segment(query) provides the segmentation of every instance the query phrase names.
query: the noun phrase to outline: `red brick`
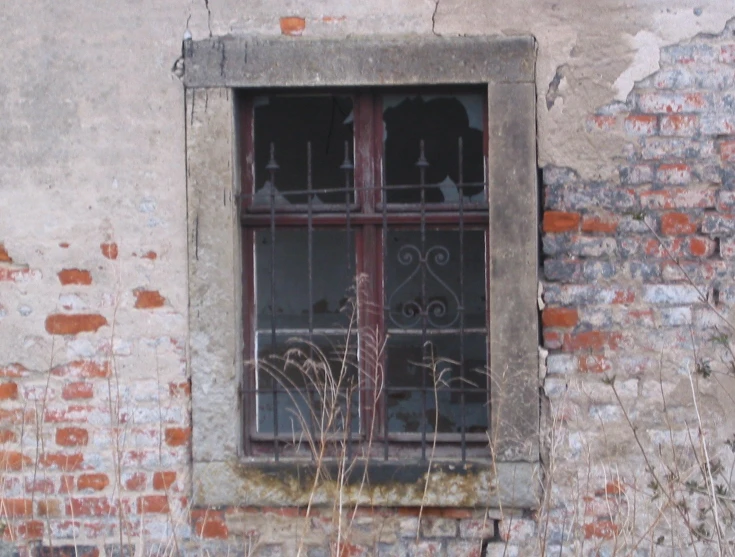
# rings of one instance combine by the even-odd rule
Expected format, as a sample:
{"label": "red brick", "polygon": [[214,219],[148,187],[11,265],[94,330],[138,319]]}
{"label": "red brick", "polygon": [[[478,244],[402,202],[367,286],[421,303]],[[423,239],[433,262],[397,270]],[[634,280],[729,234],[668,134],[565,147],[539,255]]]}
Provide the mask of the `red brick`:
{"label": "red brick", "polygon": [[545,327],[574,327],[578,321],[578,313],[576,309],[569,308],[549,307],[542,312],[542,322]]}
{"label": "red brick", "polygon": [[661,216],[661,233],[666,236],[687,235],[696,233],[698,224],[687,214],[683,213],[667,213]]}
{"label": "red brick", "polygon": [[616,349],[622,337],[621,333],[614,333],[598,331],[587,331],[579,333],[564,335],[563,346],[563,351],[576,352],[588,351],[591,352],[600,352],[607,348]]}
{"label": "red brick", "polygon": [[31,464],[32,460],[28,457],[17,451],[0,451],[0,471],[20,471],[25,467]]}
{"label": "red brick", "polygon": [[5,443],[12,443],[17,441],[17,436],[14,431],[7,429],[0,429],[0,444]]}
{"label": "red brick", "polygon": [[43,522],[36,520],[32,520],[21,523],[17,527],[17,533],[20,538],[27,540],[43,538],[44,532],[44,526]]}
{"label": "red brick", "polygon": [[225,539],[229,536],[228,528],[224,519],[223,513],[216,511],[192,511],[192,518],[195,522],[195,529],[196,535],[205,538],[212,538]]}
{"label": "red brick", "polygon": [[55,376],[65,377],[86,378],[107,378],[110,374],[110,366],[109,362],[98,362],[91,360],[75,360],[51,369],[51,374]]}
{"label": "red brick", "polygon": [[0,497],[0,508],[4,509],[4,517],[6,514],[9,518],[20,517],[25,517],[32,516],[33,510],[32,499],[12,498],[4,498]]}
{"label": "red brick", "polygon": [[717,244],[712,239],[704,237],[695,237],[687,239],[686,246],[687,252],[694,257],[708,257],[714,253]]}
{"label": "red brick", "polygon": [[720,156],[722,161],[731,163],[735,162],[735,141],[728,141],[720,143]]}
{"label": "red brick", "polygon": [[89,437],[88,431],[82,428],[70,427],[65,428],[59,428],[56,432],[55,440],[57,445],[64,446],[74,446],[87,445]]}
{"label": "red brick", "polygon": [[168,428],[165,432],[165,440],[167,445],[172,446],[179,446],[184,445],[189,442],[190,434],[190,430],[187,428]]}
{"label": "red brick", "polygon": [[562,336],[559,332],[553,331],[548,331],[544,330],[543,335],[544,347],[548,349],[553,350],[561,348],[563,340]]}
{"label": "red brick", "polygon": [[563,232],[577,230],[581,220],[581,215],[578,213],[574,213],[558,211],[547,211],[544,213],[543,224],[543,230],[546,232]]}
{"label": "red brick", "polygon": [[42,498],[38,503],[37,507],[39,516],[50,517],[57,517],[61,516],[61,505],[59,500],[54,499]]}
{"label": "red brick", "polygon": [[660,129],[661,135],[674,136],[691,137],[697,133],[698,119],[697,115],[683,114],[670,114],[661,117]]}
{"label": "red brick", "polygon": [[669,164],[660,164],[656,172],[656,178],[660,183],[668,185],[683,185],[688,183],[691,178],[691,169],[687,164],[681,163],[673,163]]}
{"label": "red brick", "polygon": [[170,489],[176,483],[177,473],[174,471],[163,471],[154,473],[153,478],[153,489],[163,491]]}
{"label": "red brick", "polygon": [[47,317],[45,323],[45,327],[48,333],[55,335],[75,335],[84,332],[95,332],[100,328],[108,324],[107,320],[101,314],[52,314]]}
{"label": "red brick", "polygon": [[156,252],[154,251],[147,251],[147,252],[141,255],[140,257],[146,259],[152,260],[156,260],[158,256]]}
{"label": "red brick", "polygon": [[618,224],[618,217],[607,215],[609,216],[585,216],[583,219],[581,228],[583,232],[590,233],[612,234],[617,230]]}
{"label": "red brick", "polygon": [[18,385],[14,382],[4,382],[0,384],[0,400],[6,400],[17,399],[18,391]]}
{"label": "red brick", "polygon": [[13,281],[17,282],[21,281],[25,281],[31,278],[41,276],[37,271],[33,271],[25,267],[19,268],[14,268],[0,267],[0,281],[6,281],[8,282]]}
{"label": "red brick", "polygon": [[615,537],[619,531],[619,527],[611,521],[607,520],[585,524],[584,527],[585,539],[595,538],[610,539]]}
{"label": "red brick", "polygon": [[300,36],[305,28],[305,21],[304,17],[290,16],[288,17],[280,17],[280,27],[282,35],[296,36]]}
{"label": "red brick", "polygon": [[0,243],[0,262],[5,263],[12,263],[12,259],[9,255],[4,245],[4,243]]}
{"label": "red brick", "polygon": [[595,495],[599,497],[607,495],[607,496],[614,495],[623,495],[625,492],[625,486],[619,481],[615,481],[607,483],[604,489],[596,490]]}
{"label": "red brick", "polygon": [[93,474],[81,474],[77,480],[77,487],[79,490],[90,489],[96,491],[100,491],[109,485],[109,479],[107,475],[98,473]]}
{"label": "red brick", "polygon": [[90,285],[92,282],[92,277],[90,271],[73,268],[71,269],[64,269],[58,273],[59,282],[63,285]]}
{"label": "red brick", "polygon": [[113,260],[117,259],[118,255],[118,247],[116,243],[112,242],[108,243],[104,243],[100,244],[101,253],[105,258]]}
{"label": "red brick", "polygon": [[83,399],[88,399],[93,398],[93,384],[82,382],[73,382],[64,386],[62,390],[62,398],[66,400]]}
{"label": "red brick", "polygon": [[611,304],[622,304],[626,305],[631,304],[635,301],[635,293],[630,290],[616,290]]}
{"label": "red brick", "polygon": [[35,480],[32,478],[26,478],[24,484],[25,493],[32,493],[53,494],[55,491],[55,486],[53,480],[46,478],[36,478]]}
{"label": "red brick", "polygon": [[600,356],[589,355],[578,358],[579,371],[585,373],[603,373],[611,369],[611,363],[605,358]]}
{"label": "red brick", "polygon": [[75,492],[75,477],[71,475],[61,475],[60,482],[59,493],[63,494],[67,494]]}
{"label": "red brick", "polygon": [[10,410],[6,410],[0,407],[0,423],[4,425],[10,424],[15,425],[21,425],[25,423],[35,423],[36,415],[34,409],[22,409],[18,408]]}
{"label": "red brick", "polygon": [[70,246],[71,245],[67,242],[61,242],[57,245],[63,249],[68,249]]}
{"label": "red brick", "polygon": [[146,485],[147,479],[146,474],[141,472],[137,472],[132,474],[125,480],[124,484],[126,489],[132,491],[140,491],[144,490]]}
{"label": "red brick", "polygon": [[28,375],[29,371],[26,367],[18,363],[12,363],[5,365],[0,365],[0,377],[15,378],[19,378]]}
{"label": "red brick", "polygon": [[587,126],[588,130],[593,131],[609,131],[615,129],[616,123],[616,117],[611,115],[591,115],[587,120]]}
{"label": "red brick", "polygon": [[638,135],[652,135],[657,132],[658,118],[656,115],[644,114],[631,114],[624,120],[624,126],[627,133]]}
{"label": "red brick", "polygon": [[186,396],[187,397],[191,394],[191,390],[189,382],[182,382],[178,383],[170,382],[169,385],[169,395],[173,398]]}
{"label": "red brick", "polygon": [[43,420],[47,423],[64,423],[68,422],[87,423],[89,415],[97,409],[92,405],[68,404],[70,405],[58,408],[47,408],[44,414]]}
{"label": "red brick", "polygon": [[638,103],[641,110],[648,113],[664,113],[699,112],[707,107],[707,99],[703,93],[686,93],[648,92],[639,95]]}
{"label": "red brick", "polygon": [[146,496],[138,497],[138,513],[142,514],[145,513],[168,513],[169,509],[168,498],[164,495],[150,495]]}
{"label": "red brick", "polygon": [[152,290],[135,289],[133,292],[136,298],[134,307],[138,309],[150,309],[162,307],[165,303],[165,299],[158,291]]}
{"label": "red brick", "polygon": [[62,454],[55,453],[51,454],[43,454],[39,459],[40,465],[45,468],[58,469],[65,471],[72,471],[81,469],[84,459],[82,454]]}
{"label": "red brick", "polygon": [[86,498],[71,498],[66,504],[66,514],[69,516],[108,516],[114,514],[116,510],[107,497],[88,497]]}

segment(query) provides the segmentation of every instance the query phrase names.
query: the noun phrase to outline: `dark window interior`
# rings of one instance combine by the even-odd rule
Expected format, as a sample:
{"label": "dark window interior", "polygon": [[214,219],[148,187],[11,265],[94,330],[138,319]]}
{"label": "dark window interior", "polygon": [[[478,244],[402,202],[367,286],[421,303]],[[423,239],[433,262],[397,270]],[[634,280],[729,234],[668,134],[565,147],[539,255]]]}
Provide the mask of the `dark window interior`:
{"label": "dark window interior", "polygon": [[315,440],[335,439],[354,450],[380,451],[387,459],[416,454],[425,459],[431,443],[464,459],[469,451],[486,444],[489,427],[487,268],[486,99],[484,89],[451,89],[277,92],[241,96],[240,105],[244,160],[242,205],[246,366],[244,399],[246,448],[252,455],[296,455]]}

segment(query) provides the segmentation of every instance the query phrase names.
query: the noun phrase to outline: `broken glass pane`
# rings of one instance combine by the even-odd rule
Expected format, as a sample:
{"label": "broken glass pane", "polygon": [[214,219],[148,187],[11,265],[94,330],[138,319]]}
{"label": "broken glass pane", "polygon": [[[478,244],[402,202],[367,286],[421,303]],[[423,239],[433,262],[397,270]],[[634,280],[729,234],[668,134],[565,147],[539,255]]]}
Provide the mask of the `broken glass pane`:
{"label": "broken glass pane", "polygon": [[483,142],[484,118],[483,94],[477,93],[464,93],[453,95],[428,94],[406,95],[383,95],[384,145],[384,168],[387,199],[388,203],[404,203],[415,204],[421,202],[421,182],[420,167],[416,165],[422,154],[426,162],[424,182],[424,202],[459,204],[461,195],[464,204],[485,203]]}
{"label": "broken glass pane", "polygon": [[387,344],[387,411],[389,432],[421,433],[424,428],[427,433],[461,433],[463,424],[462,417],[464,413],[464,433],[484,433],[488,427],[488,408],[486,358],[486,336],[482,334],[464,334],[462,349],[457,335],[431,335],[424,344],[421,335],[396,334],[389,337]]}
{"label": "broken glass pane", "polygon": [[[289,95],[273,95],[256,97],[254,110],[255,176],[253,205],[269,207],[272,199],[276,205],[308,204],[309,165],[313,193],[311,201],[315,207],[327,203],[345,204],[354,200],[352,167],[354,163],[353,142],[352,100],[349,96],[324,94],[307,96]],[[307,143],[311,144],[311,166],[308,160]]]}

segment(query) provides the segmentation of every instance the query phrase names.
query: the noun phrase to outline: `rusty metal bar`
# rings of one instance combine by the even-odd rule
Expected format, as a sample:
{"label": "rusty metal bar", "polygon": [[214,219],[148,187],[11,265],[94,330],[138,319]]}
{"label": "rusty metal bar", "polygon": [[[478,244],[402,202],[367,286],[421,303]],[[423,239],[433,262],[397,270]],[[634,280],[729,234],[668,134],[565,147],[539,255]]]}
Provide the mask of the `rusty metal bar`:
{"label": "rusty metal bar", "polygon": [[[279,167],[275,159],[275,150],[274,143],[270,142],[270,159],[266,167],[269,172],[270,180],[270,200],[271,222],[270,228],[271,236],[271,275],[270,279],[271,283],[271,352],[275,354],[276,342],[276,285],[275,280],[276,254],[275,245],[276,239],[275,200],[275,175]],[[278,426],[278,394],[275,388],[275,381],[273,381],[273,421],[274,443],[274,457],[277,462],[279,459],[279,444],[277,438],[279,433]]]}

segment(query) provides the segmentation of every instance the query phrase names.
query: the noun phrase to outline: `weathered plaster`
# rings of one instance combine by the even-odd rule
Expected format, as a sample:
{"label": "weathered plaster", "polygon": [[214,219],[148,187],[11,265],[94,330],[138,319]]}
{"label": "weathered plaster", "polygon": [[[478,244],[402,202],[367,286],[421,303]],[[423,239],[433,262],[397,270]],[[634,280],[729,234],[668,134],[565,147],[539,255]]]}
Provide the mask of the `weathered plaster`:
{"label": "weathered plaster", "polygon": [[[599,0],[593,3],[520,0],[507,9],[505,3],[477,0],[442,0],[436,18],[436,31],[441,34],[534,34],[539,44],[537,79],[539,139],[539,166],[550,164],[575,168],[584,177],[608,177],[613,175],[625,141],[621,134],[614,140],[609,133],[603,139],[584,133],[584,123],[587,116],[614,99],[624,99],[637,81],[658,69],[658,48],[690,38],[700,33],[720,33],[727,20],[735,15],[735,5],[717,0],[703,1],[695,5],[685,0],[659,1]],[[548,109],[545,95],[560,66],[564,68],[556,102]]]}

